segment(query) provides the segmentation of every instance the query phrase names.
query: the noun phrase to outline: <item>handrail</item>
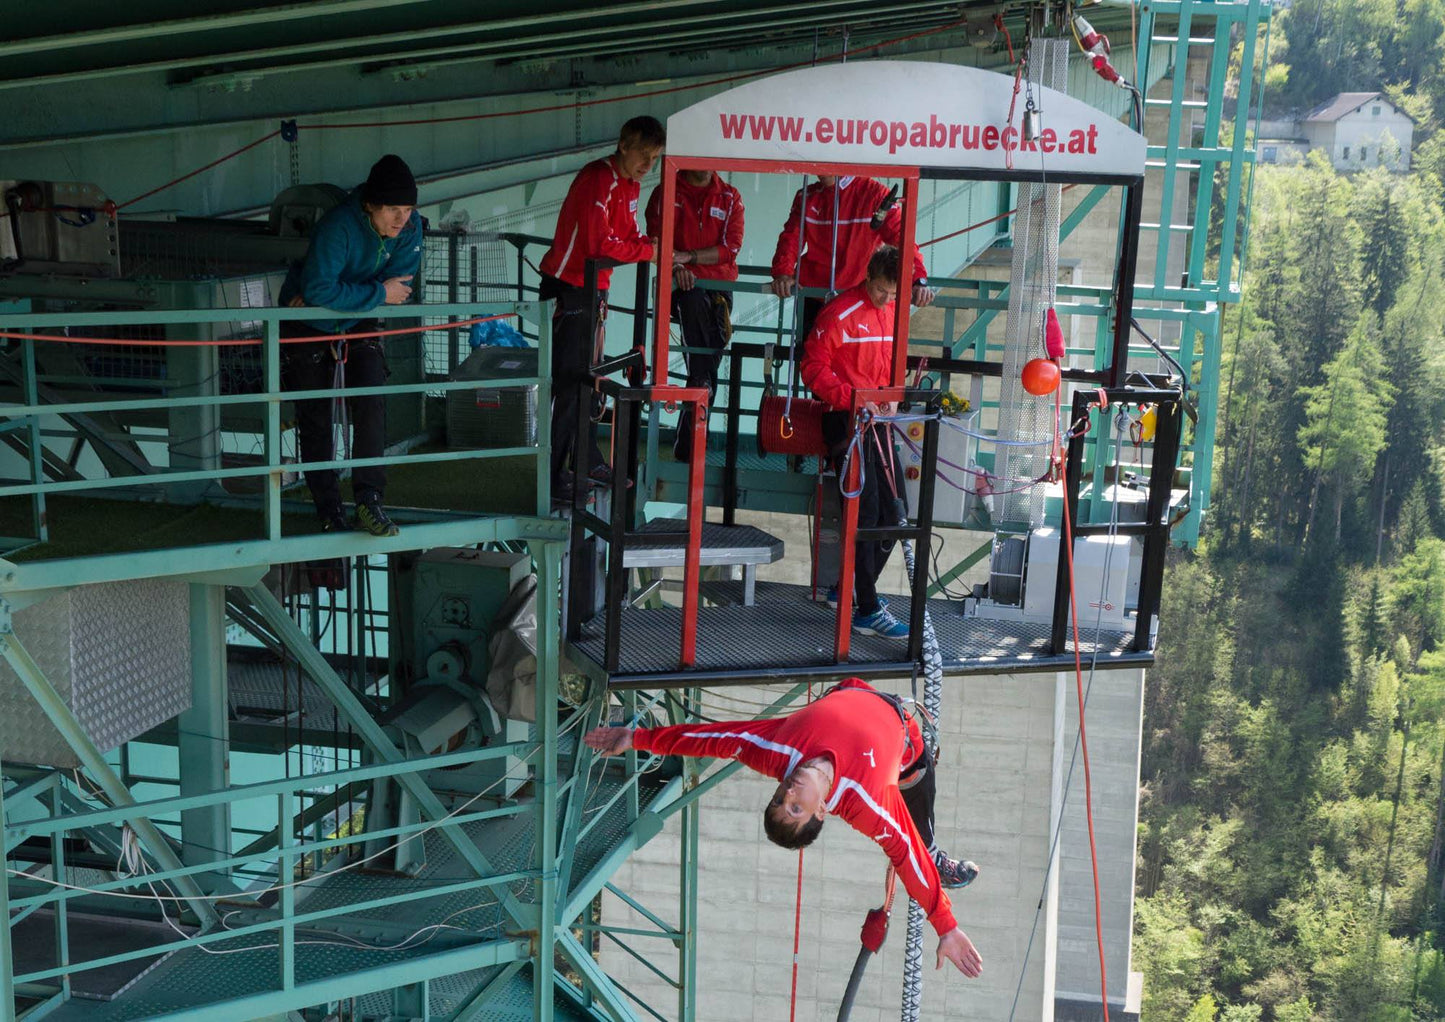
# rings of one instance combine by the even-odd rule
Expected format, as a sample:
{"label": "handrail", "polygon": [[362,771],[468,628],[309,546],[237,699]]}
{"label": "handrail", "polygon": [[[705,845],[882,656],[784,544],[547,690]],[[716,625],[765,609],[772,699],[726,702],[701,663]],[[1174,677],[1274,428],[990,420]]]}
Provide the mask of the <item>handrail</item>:
{"label": "handrail", "polygon": [[[537,515],[547,515],[550,503],[545,452],[549,444],[549,419],[538,415],[536,442],[516,446],[399,453],[370,458],[342,457],[305,462],[282,459],[282,402],[355,396],[444,395],[451,392],[536,387],[539,410],[550,405],[550,322],[545,305],[536,301],[391,304],[367,311],[361,319],[404,320],[513,316],[538,328],[538,370],[534,375],[474,380],[427,380],[362,387],[289,390],[282,387],[280,367],[282,344],[294,342],[280,337],[281,323],[329,320],[357,315],[319,308],[173,309],[106,312],[26,312],[0,315],[0,333],[28,335],[17,339],[25,354],[23,376],[16,374],[23,400],[0,407],[0,423],[30,424],[32,446],[41,443],[41,417],[171,411],[252,408],[261,419],[261,463],[224,465],[219,441],[212,449],[177,468],[162,464],[131,474],[115,474],[113,467],[89,478],[47,479],[43,459],[32,457],[26,482],[0,483],[0,496],[27,496],[40,503],[35,518],[42,530],[31,541],[47,539],[43,502],[47,496],[88,491],[214,483],[251,478],[264,478],[265,539],[280,539],[282,474],[315,470],[475,461],[524,455],[536,458]],[[217,374],[199,383],[164,379],[138,381],[148,392],[122,394],[98,389],[92,401],[77,396],[75,391],[49,393],[35,384],[42,378],[35,355],[49,344],[67,343],[62,337],[42,339],[57,329],[151,326],[171,328],[239,323],[259,323],[261,337],[225,339],[224,345],[256,348],[264,373],[258,390],[223,394]],[[129,351],[164,345],[167,339],[123,337],[113,342]],[[172,444],[178,442],[169,434],[132,436],[130,442]],[[409,334],[457,329],[446,322],[405,328]],[[220,346],[221,340],[196,343]]]}
{"label": "handrail", "polygon": [[[242,909],[264,892],[326,882],[337,870],[317,871],[298,879],[292,867],[308,855],[329,852],[379,839],[397,838],[397,845],[433,829],[537,811],[534,800],[524,799],[468,811],[465,804],[444,818],[299,842],[283,840],[278,846],[254,853],[246,852],[183,867],[73,887],[21,872],[14,877],[20,897],[10,899],[11,908],[25,913],[52,904],[64,912],[69,903],[80,898],[103,897],[154,900],[150,886],[163,899],[170,897],[164,885],[183,877],[194,877],[260,862],[277,862],[274,884],[261,879],[262,887],[205,896],[211,902],[229,902]],[[34,838],[62,839],[68,834],[117,825],[128,820],[174,815],[192,809],[236,804],[260,799],[277,800],[279,833],[294,825],[290,811],[299,797],[321,785],[336,787],[515,757],[522,769],[530,769],[544,748],[541,739],[444,754],[419,756],[400,761],[278,779],[186,796],[169,796],[117,807],[102,807],[23,821],[4,827],[6,850]],[[258,912],[275,915],[232,928],[226,927],[91,960],[75,961],[13,977],[16,983],[34,983],[84,969],[157,957],[182,947],[201,946],[257,934],[276,932],[283,943],[293,940],[295,927],[382,908],[411,899],[413,893],[405,891],[299,912],[293,898],[283,897],[272,906],[253,905]],[[437,895],[491,888],[542,875],[533,866],[460,879],[431,889]],[[490,942],[503,945],[513,938],[497,932]],[[23,894],[24,888],[45,885],[43,893]]]}

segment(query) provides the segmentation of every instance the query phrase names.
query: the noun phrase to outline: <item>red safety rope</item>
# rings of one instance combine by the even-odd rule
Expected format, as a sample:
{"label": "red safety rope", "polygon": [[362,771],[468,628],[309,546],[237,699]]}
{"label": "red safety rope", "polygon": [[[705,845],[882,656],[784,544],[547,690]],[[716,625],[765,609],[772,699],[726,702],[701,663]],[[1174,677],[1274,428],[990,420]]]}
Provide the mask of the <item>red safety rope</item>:
{"label": "red safety rope", "polygon": [[[1097,852],[1092,807],[1091,773],[1085,723],[1085,703],[1078,622],[1073,547],[1073,535],[1068,493],[1064,492],[1062,501],[1072,630],[1075,665],[1080,741],[1084,774],[1086,815],[1090,850],[1094,899],[1096,939],[1100,969],[1101,1004],[1104,1022],[1109,1022],[1106,967],[1102,931],[1102,914]],[[1062,384],[1056,390],[1056,408],[1055,431],[1061,478],[1067,489],[1067,480],[1063,472],[1062,439],[1059,433]],[[1107,397],[1101,393],[1100,399],[1107,404]]]}
{"label": "red safety rope", "polygon": [[[87,345],[115,346],[214,347],[256,346],[264,343],[264,339],[188,340],[166,339],[81,337],[0,330],[0,338]],[[466,327],[474,324],[516,316],[516,313],[502,313],[450,323],[370,331],[280,338],[279,344],[293,344],[337,340],[356,340],[377,337],[385,337]]]}
{"label": "red safety rope", "polygon": [[116,209],[121,210],[153,195],[157,194],[230,160],[280,135],[279,128],[203,166],[117,205]]}

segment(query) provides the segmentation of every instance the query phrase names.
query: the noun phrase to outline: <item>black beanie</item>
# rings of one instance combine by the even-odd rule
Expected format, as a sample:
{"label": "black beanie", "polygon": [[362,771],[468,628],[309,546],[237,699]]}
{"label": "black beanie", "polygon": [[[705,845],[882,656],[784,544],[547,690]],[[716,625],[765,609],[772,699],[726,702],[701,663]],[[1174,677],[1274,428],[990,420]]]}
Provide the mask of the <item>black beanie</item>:
{"label": "black beanie", "polygon": [[362,198],[367,202],[378,205],[416,206],[418,197],[417,185],[409,166],[396,154],[386,154],[374,164],[362,189]]}

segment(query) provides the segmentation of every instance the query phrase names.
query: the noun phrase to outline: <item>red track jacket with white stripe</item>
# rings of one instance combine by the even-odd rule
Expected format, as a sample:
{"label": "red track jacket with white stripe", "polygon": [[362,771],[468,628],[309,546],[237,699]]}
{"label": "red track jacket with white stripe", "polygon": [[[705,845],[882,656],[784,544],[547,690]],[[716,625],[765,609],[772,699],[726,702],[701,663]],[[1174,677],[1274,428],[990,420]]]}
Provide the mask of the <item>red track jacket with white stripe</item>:
{"label": "red track jacket with white stripe", "polygon": [[[542,273],[555,277],[572,286],[583,287],[585,279],[584,268],[587,259],[605,257],[624,263],[645,262],[653,257],[653,245],[638,230],[636,217],[640,188],[639,183],[624,178],[617,172],[613,156],[588,163],[575,177],[559,212],[552,244],[539,266]],[[598,268],[598,287],[603,290],[610,286],[611,269]]]}
{"label": "red track jacket with white stripe", "polygon": [[633,731],[633,748],[661,754],[732,759],[781,781],[800,763],[818,756],[829,758],[835,766],[835,782],[826,802],[827,810],[879,844],[895,867],[910,896],[920,904],[940,936],[958,926],[934,862],[909,815],[898,786],[900,771],[911,765],[923,746],[918,724],[910,718],[906,729],[895,709],[859,679],[848,679],[836,690],[788,716],[770,720],[690,724]]}
{"label": "red track jacket with white stripe", "polygon": [[891,386],[894,344],[895,303],[890,302],[881,308],[874,307],[864,285],[860,284],[839,295],[819,312],[806,346],[800,369],[801,378],[807,387],[835,410],[848,411],[852,409],[854,390]]}
{"label": "red track jacket with white stripe", "polygon": [[[699,187],[689,184],[681,171],[677,172],[674,217],[674,247],[681,250],[696,250],[717,246],[720,250],[720,262],[709,265],[687,263],[687,267],[698,279],[736,280],[738,276],[737,259],[744,235],[744,208],[739,191],[714,172],[707,186]],[[649,236],[660,237],[662,224],[661,205],[663,188],[660,184],[652,191],[646,210],[646,224]]]}
{"label": "red track jacket with white stripe", "polygon": [[[834,187],[826,187],[819,182],[807,184],[806,225],[802,233],[804,251],[800,265],[798,261],[799,225],[802,189],[795,197],[789,218],[779,237],[771,267],[773,277],[796,275],[799,286],[827,288],[830,284],[830,253],[836,268],[835,290],[842,291],[862,283],[865,278],[868,261],[874,251],[883,244],[901,245],[901,208],[896,203],[886,216],[879,231],[872,231],[871,218],[890,190],[887,185],[867,177],[841,177]],[[925,280],[926,271],[921,254],[915,247],[913,281]],[[836,252],[833,234],[835,188],[838,196]]]}

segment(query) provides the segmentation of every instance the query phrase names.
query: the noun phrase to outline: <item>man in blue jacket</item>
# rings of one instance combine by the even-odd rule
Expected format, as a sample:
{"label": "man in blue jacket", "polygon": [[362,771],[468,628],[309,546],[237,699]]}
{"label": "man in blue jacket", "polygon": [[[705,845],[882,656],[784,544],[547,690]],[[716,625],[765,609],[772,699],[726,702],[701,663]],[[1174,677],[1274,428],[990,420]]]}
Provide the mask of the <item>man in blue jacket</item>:
{"label": "man in blue jacket", "polygon": [[[365,313],[384,304],[400,304],[410,300],[412,280],[422,256],[423,224],[416,210],[417,184],[403,159],[388,153],[374,164],[367,179],[345,203],[330,211],[314,227],[306,257],[291,268],[279,295],[281,305],[320,307],[343,313]],[[282,345],[284,388],[298,390],[382,386],[388,375],[383,338],[374,337]],[[375,536],[394,536],[400,531],[384,510],[385,471],[381,465],[353,468],[354,523],[346,518],[335,470],[310,470],[304,474],[325,532],[359,528]],[[294,401],[301,459],[306,463],[335,460],[333,398]],[[385,444],[385,398],[377,394],[349,397],[354,439],[351,458],[381,458]],[[362,322],[360,317],[283,322],[282,338],[346,333]]]}

